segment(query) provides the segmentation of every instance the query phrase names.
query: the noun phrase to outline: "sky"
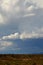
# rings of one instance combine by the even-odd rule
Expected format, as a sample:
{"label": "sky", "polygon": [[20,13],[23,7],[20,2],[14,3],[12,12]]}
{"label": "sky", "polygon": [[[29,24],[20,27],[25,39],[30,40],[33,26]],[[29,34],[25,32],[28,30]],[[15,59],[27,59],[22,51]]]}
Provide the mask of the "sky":
{"label": "sky", "polygon": [[0,0],[0,54],[38,54],[43,53],[43,0]]}

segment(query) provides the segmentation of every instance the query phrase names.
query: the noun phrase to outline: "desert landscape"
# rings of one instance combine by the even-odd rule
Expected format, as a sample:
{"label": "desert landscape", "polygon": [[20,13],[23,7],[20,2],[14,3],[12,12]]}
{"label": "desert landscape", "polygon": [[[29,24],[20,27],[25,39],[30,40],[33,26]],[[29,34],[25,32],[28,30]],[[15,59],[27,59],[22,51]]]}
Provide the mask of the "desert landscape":
{"label": "desert landscape", "polygon": [[35,55],[29,54],[31,55],[27,54],[0,54],[0,65],[43,65],[43,54],[39,54],[41,55],[38,54],[36,55],[34,54]]}

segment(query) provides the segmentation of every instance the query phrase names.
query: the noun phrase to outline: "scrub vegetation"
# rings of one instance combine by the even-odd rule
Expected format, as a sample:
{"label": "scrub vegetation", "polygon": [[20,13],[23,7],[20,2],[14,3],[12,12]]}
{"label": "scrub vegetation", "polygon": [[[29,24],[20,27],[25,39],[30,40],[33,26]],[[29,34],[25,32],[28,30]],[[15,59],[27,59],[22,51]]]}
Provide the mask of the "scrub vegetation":
{"label": "scrub vegetation", "polygon": [[0,65],[43,65],[43,54],[42,54],[38,55],[40,54],[35,55],[29,54],[31,55],[27,54],[0,54]]}

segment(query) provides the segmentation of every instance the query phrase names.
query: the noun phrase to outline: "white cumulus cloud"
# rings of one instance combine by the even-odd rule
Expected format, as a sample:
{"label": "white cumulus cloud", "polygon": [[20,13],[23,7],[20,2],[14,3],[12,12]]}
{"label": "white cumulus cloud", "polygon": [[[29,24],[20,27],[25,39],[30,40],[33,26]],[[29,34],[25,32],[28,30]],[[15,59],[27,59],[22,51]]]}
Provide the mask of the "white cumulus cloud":
{"label": "white cumulus cloud", "polygon": [[[7,23],[11,21],[9,21],[11,18],[14,18],[15,19],[15,16],[16,18],[25,16],[26,17],[25,15],[27,15],[28,14],[29,17],[31,14],[36,14],[34,13],[34,10],[37,10],[38,7],[39,7],[34,5],[34,3],[33,2],[31,3],[31,1],[28,1],[28,0],[2,0],[2,1],[0,1],[0,11],[2,11],[0,12],[2,16],[0,18],[2,18],[3,17],[3,19],[2,19],[0,24],[2,23],[2,20],[4,24],[6,21],[3,20],[4,19],[4,16],[7,19]],[[5,14],[3,15],[3,14]],[[1,12],[2,12],[2,13]]]}
{"label": "white cumulus cloud", "polygon": [[11,46],[12,44],[12,42],[4,41],[1,40],[0,43],[0,50],[4,50],[6,48]]}
{"label": "white cumulus cloud", "polygon": [[11,34],[7,36],[3,36],[2,39],[18,39],[19,37],[19,33],[13,33],[15,34]]}
{"label": "white cumulus cloud", "polygon": [[39,38],[43,37],[43,28],[39,29],[37,29],[35,33],[35,31],[33,31],[30,33],[22,32],[24,33],[17,33],[11,34],[7,36],[4,36],[0,39],[4,40],[11,39],[21,39],[34,38]]}
{"label": "white cumulus cloud", "polygon": [[[35,27],[39,27],[43,26],[43,8],[38,7],[37,4],[38,3],[33,3],[33,1],[27,0],[0,0],[0,25],[4,24],[6,25],[4,26],[0,26],[1,28],[0,27],[1,32],[0,32],[2,36],[2,32],[3,30],[3,35],[6,34],[7,35],[8,32],[8,34],[11,33],[9,34],[11,35],[5,36],[3,36],[3,39],[6,37],[6,39],[10,38],[9,39],[13,38],[11,39],[15,38],[15,39],[19,37],[20,37],[20,35],[22,34],[22,32],[26,31],[24,32],[28,31],[26,32],[31,32],[33,30],[34,30]],[[17,31],[18,32],[20,32],[21,34],[19,34],[19,33],[10,34],[12,33]],[[25,33],[26,34],[30,34],[30,33]],[[32,34],[33,34],[32,32],[31,35]],[[5,24],[5,23],[6,23],[7,24]],[[16,28],[16,31],[15,30]],[[36,32],[35,33],[36,35]],[[38,34],[38,33],[37,32],[37,34]],[[34,35],[32,35],[32,36],[33,36]],[[24,34],[24,33],[23,33],[23,34]]]}
{"label": "white cumulus cloud", "polygon": [[43,0],[32,0],[33,2],[38,3],[36,4],[42,8],[43,8]]}
{"label": "white cumulus cloud", "polygon": [[0,13],[0,23],[3,24],[4,22],[4,18]]}

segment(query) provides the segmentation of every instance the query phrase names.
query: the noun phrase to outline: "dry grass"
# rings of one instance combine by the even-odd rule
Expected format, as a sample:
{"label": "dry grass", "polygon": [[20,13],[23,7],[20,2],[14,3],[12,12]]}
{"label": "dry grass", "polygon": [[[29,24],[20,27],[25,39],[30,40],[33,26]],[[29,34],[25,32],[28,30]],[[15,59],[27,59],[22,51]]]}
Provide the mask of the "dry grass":
{"label": "dry grass", "polygon": [[2,55],[1,53],[0,58],[0,65],[43,65],[43,55],[29,55],[27,54],[28,55],[24,54],[14,54],[16,55],[12,54],[4,54]]}

